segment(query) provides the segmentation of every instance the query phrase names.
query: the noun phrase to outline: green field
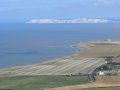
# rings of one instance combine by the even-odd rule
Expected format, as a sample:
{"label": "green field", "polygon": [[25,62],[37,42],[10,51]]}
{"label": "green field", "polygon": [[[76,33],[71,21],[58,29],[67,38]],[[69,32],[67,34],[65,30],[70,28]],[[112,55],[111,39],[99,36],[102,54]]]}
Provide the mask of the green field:
{"label": "green field", "polygon": [[95,88],[83,89],[81,90],[120,90],[120,87],[111,87],[107,88]]}
{"label": "green field", "polygon": [[86,76],[71,76],[73,77],[65,76],[23,76],[21,77],[4,78],[0,78],[0,89],[7,90],[5,89],[18,90],[43,90],[45,88],[60,87],[60,86],[73,85],[87,83],[88,81],[88,77]]}

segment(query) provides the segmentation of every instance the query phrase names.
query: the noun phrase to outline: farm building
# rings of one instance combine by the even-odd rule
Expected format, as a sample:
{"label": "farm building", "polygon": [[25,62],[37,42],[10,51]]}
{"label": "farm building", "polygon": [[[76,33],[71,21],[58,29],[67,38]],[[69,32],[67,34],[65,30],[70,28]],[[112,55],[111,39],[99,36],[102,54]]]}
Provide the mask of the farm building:
{"label": "farm building", "polygon": [[98,74],[99,76],[110,75],[118,75],[118,71],[114,70],[106,70],[102,71],[99,71]]}

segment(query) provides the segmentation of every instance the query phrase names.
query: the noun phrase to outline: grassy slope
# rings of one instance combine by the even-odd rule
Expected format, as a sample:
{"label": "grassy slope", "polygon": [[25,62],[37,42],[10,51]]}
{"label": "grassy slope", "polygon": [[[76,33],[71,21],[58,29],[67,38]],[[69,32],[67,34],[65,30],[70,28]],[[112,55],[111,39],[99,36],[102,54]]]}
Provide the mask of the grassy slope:
{"label": "grassy slope", "polygon": [[[50,89],[51,90],[120,90],[120,76],[97,76],[96,79],[96,81],[91,83],[89,83],[78,85],[67,86],[63,87],[59,87]],[[106,87],[107,88],[102,88],[102,87]]]}
{"label": "grassy slope", "polygon": [[[101,76],[97,77],[96,78],[97,81],[95,82],[107,84],[108,83],[112,84],[119,83],[120,83],[120,76],[102,76],[100,77]],[[107,88],[96,88],[82,89],[83,90],[120,90],[120,87],[111,87]]]}
{"label": "grassy slope", "polygon": [[0,89],[5,89],[20,90],[43,90],[43,88],[58,87],[62,86],[71,85],[86,83],[87,81],[87,76],[82,76],[80,79],[80,76],[66,77],[68,76],[22,76],[24,77],[19,77],[5,78],[1,78],[0,81]]}

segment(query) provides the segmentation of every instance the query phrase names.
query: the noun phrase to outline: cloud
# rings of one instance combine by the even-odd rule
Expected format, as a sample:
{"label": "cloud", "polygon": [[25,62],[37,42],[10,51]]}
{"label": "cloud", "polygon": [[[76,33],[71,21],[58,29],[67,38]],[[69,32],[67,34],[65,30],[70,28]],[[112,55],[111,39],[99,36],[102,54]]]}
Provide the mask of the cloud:
{"label": "cloud", "polygon": [[120,5],[120,0],[94,0],[94,5],[97,6],[116,6]]}

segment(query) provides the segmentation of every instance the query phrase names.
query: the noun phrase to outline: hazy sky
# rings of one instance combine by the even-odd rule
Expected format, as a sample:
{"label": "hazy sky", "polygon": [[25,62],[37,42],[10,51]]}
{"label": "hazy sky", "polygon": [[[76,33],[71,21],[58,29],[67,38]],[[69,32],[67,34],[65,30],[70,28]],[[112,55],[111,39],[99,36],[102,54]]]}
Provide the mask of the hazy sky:
{"label": "hazy sky", "polygon": [[120,10],[119,12],[120,6],[120,0],[0,0],[0,22],[25,22],[27,20],[35,18],[75,18],[84,17],[101,18],[120,18]]}

